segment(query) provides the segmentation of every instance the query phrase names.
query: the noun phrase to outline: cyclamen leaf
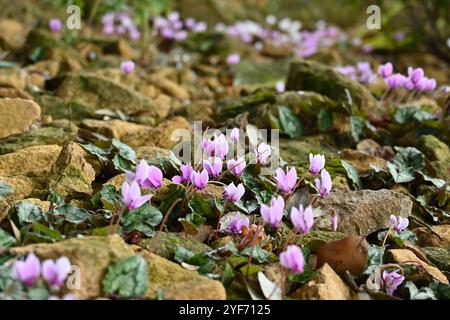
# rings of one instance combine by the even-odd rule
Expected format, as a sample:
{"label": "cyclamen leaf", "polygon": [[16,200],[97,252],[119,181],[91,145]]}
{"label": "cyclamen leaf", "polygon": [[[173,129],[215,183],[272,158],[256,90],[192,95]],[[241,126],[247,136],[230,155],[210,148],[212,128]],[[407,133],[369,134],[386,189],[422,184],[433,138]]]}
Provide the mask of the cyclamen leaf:
{"label": "cyclamen leaf", "polygon": [[156,226],[161,222],[163,216],[159,209],[152,206],[148,204],[145,204],[138,208],[130,211],[123,216],[121,220],[121,224],[125,232],[139,231],[148,237],[152,237],[155,233],[154,228]]}
{"label": "cyclamen leaf", "polygon": [[43,220],[46,217],[43,211],[37,206],[30,202],[23,201],[14,205],[13,218],[17,218],[17,225],[22,226],[26,225],[26,224],[35,222]]}
{"label": "cyclamen leaf", "polygon": [[4,230],[0,228],[0,248],[9,247],[14,246],[12,245],[16,244],[16,240],[14,237]]}
{"label": "cyclamen leaf", "polygon": [[80,224],[86,221],[90,221],[91,217],[88,211],[84,209],[75,207],[71,205],[67,204],[55,208],[54,213],[55,216],[56,214],[57,218],[61,218],[65,221],[75,224]]}
{"label": "cyclamen leaf", "polygon": [[143,257],[139,255],[135,255],[130,257],[126,258],[111,266],[109,266],[106,274],[102,282],[104,293],[108,295],[117,295],[120,297],[125,298],[138,297],[143,295],[146,291],[148,287],[148,267],[147,263]]}
{"label": "cyclamen leaf", "polygon": [[355,167],[347,162],[343,160],[341,160],[341,163],[345,170],[348,176],[352,182],[356,190],[361,190],[362,188],[362,183],[359,175]]}
{"label": "cyclamen leaf", "polygon": [[134,150],[126,144],[114,138],[111,141],[112,145],[118,150],[118,154],[125,159],[133,161],[136,160],[136,154]]}

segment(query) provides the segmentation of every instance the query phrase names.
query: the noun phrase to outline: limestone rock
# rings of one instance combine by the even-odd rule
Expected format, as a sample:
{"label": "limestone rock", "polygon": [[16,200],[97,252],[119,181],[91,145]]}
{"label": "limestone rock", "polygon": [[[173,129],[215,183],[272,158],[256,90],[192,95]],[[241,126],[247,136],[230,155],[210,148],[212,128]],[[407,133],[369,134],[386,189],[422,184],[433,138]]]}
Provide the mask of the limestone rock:
{"label": "limestone rock", "polygon": [[34,146],[21,149],[15,152],[3,155],[0,155],[0,176],[15,176],[19,175],[36,176],[47,176],[51,167],[58,157],[62,147],[55,145],[43,145],[41,146]]}
{"label": "limestone rock", "polygon": [[34,121],[40,118],[41,113],[40,106],[35,102],[31,100],[27,100],[16,98],[4,98],[0,100],[0,138],[2,138],[15,134],[21,133],[29,130]]}
{"label": "limestone rock", "polygon": [[428,228],[424,227],[417,228],[412,231],[418,236],[417,244],[421,246],[429,246],[445,248],[450,248],[450,225],[437,225],[430,228],[437,234],[433,234]]}
{"label": "limestone rock", "polygon": [[318,279],[313,279],[309,281],[295,292],[292,294],[292,298],[304,300],[351,300],[351,293],[349,288],[327,263],[323,266],[317,270],[318,275]]}
{"label": "limestone rock", "polygon": [[120,110],[127,114],[135,114],[145,112],[156,118],[160,118],[161,113],[158,106],[155,105],[153,101],[133,90],[107,78],[93,74],[85,73],[79,73],[77,74],[71,74],[66,77],[56,91],[56,95],[66,100],[72,100],[84,105],[101,109]]}
{"label": "limestone rock", "polygon": [[78,130],[76,126],[70,123],[66,120],[57,120],[59,121],[54,121],[48,126],[28,131],[24,133],[10,136],[2,139],[0,139],[0,154],[4,154],[16,151],[30,146],[49,145],[53,144],[62,145],[68,141],[73,140],[76,135]]}
{"label": "limestone rock", "polygon": [[3,47],[7,49],[20,49],[25,42],[26,34],[26,30],[24,26],[16,20],[10,19],[0,19],[0,31],[1,29],[0,38],[0,47]]}
{"label": "limestone rock", "polygon": [[9,68],[0,68],[0,86],[16,88],[17,89],[24,90],[26,87],[26,77],[27,75],[25,71],[17,67],[11,67]]}
{"label": "limestone rock", "polygon": [[324,95],[341,104],[348,104],[347,89],[350,94],[354,105],[360,107],[363,113],[372,116],[380,116],[382,110],[379,106],[377,101],[368,90],[362,85],[337,72],[330,67],[313,61],[302,60],[302,61],[291,63],[286,84],[286,90],[296,90],[313,91]]}
{"label": "limestone rock", "polygon": [[446,249],[447,248],[426,247],[421,249],[425,252],[427,258],[437,267],[441,270],[446,272],[450,272],[450,247]]}
{"label": "limestone rock", "polygon": [[95,171],[91,165],[85,160],[86,152],[79,144],[72,142],[64,146],[58,158],[52,167],[49,177],[48,187],[64,197],[70,194],[79,193],[90,194],[93,192],[91,185],[95,178]]}
{"label": "limestone rock", "polygon": [[172,137],[173,133],[177,130],[182,129],[190,131],[190,127],[188,123],[185,118],[181,117],[175,117],[162,123],[154,128],[150,128],[144,131],[139,131],[132,133],[126,134],[121,141],[133,148],[137,148],[141,146],[155,146],[167,149],[174,147],[179,141],[177,136]]}
{"label": "limestone rock", "polygon": [[162,77],[158,75],[153,75],[149,77],[149,83],[154,85],[158,87],[164,92],[170,96],[174,97],[181,100],[185,100],[190,99],[190,96],[188,91],[183,87],[177,83],[169,79]]}
{"label": "limestone rock", "polygon": [[337,189],[337,188],[332,191],[330,196],[318,199],[316,207],[324,211],[325,215],[316,219],[315,224],[315,228],[323,228],[330,229],[330,214],[334,208],[338,217],[338,230],[346,234],[353,234],[365,236],[375,231],[382,229],[389,228],[389,218],[391,214],[398,215],[405,217],[410,216],[413,204],[407,195],[384,189],[378,190],[366,190],[356,191]]}
{"label": "limestone rock", "polygon": [[392,249],[387,251],[387,255],[388,259],[394,262],[399,263],[408,263],[415,262],[421,265],[426,271],[431,276],[437,280],[446,284],[449,283],[446,277],[440,270],[435,267],[429,265],[423,261],[418,258],[413,252],[407,249]]}
{"label": "limestone rock", "polygon": [[21,89],[15,88],[4,87],[0,87],[0,98],[18,98],[28,100],[33,100],[33,97],[25,91]]}
{"label": "limestone rock", "polygon": [[144,297],[152,299],[156,298],[156,290],[159,289],[161,290],[165,299],[182,300],[226,300],[226,293],[225,289],[220,281],[210,279],[200,275],[195,271],[185,269],[180,266],[157,255],[144,251],[142,254],[148,263],[149,269],[149,287]]}
{"label": "limestone rock", "polygon": [[443,142],[438,139],[432,135],[424,135],[419,138],[418,143],[418,147],[426,156],[430,160],[432,165],[436,171],[436,175],[440,178],[446,180],[450,174],[450,150],[448,146]]}
{"label": "limestone rock", "polygon": [[179,236],[178,234],[158,231],[156,236],[158,240],[154,241],[151,239],[144,239],[140,242],[139,246],[140,246],[162,257],[169,259],[173,259],[175,252],[177,246],[181,246],[195,253],[204,253],[212,250],[211,247],[196,240],[184,237]]}
{"label": "limestone rock", "polygon": [[86,119],[81,122],[80,127],[88,129],[91,131],[104,135],[110,138],[115,138],[121,140],[123,136],[134,133],[140,131],[144,131],[149,128],[146,126],[137,124],[130,122],[119,120],[118,119],[106,121],[90,119]]}

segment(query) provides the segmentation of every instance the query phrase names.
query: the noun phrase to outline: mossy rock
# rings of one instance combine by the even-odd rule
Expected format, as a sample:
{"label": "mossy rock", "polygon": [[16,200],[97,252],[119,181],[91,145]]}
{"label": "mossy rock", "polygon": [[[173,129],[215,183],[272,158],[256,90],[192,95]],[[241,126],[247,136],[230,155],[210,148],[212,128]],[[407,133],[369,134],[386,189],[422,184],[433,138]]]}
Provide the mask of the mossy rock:
{"label": "mossy rock", "polygon": [[78,103],[75,101],[66,101],[62,98],[50,95],[36,95],[35,98],[41,107],[42,113],[44,115],[50,115],[54,120],[59,119],[70,119],[78,124],[82,119],[93,117],[95,114],[96,108],[82,104]]}
{"label": "mossy rock", "polygon": [[205,244],[193,239],[182,237],[174,233],[161,232],[157,232],[156,237],[157,237],[156,241],[152,243],[153,239],[143,239],[138,245],[162,257],[169,259],[174,259],[175,249],[179,246],[183,247],[191,251],[196,254],[199,253],[205,253],[212,250],[212,248]]}
{"label": "mossy rock", "polygon": [[450,249],[441,248],[437,247],[425,247],[421,249],[425,252],[427,258],[437,267],[442,271],[450,272]]}
{"label": "mossy rock", "polygon": [[27,147],[41,145],[50,145],[54,144],[58,145],[62,145],[69,141],[73,140],[76,136],[78,130],[77,126],[66,120],[59,120],[51,123],[49,126],[43,127],[20,134],[14,135],[1,139],[0,140],[0,154],[10,153]]}
{"label": "mossy rock", "polygon": [[377,116],[381,116],[382,112],[382,108],[377,101],[372,95],[369,90],[362,85],[337,72],[334,69],[323,64],[311,61],[303,60],[291,63],[286,85],[286,90],[296,90],[313,91],[326,96],[335,101],[339,104],[344,106],[349,104],[349,99],[346,92],[348,90],[354,106],[358,107],[361,113],[365,115]]}
{"label": "mossy rock", "polygon": [[91,165],[86,160],[87,153],[78,143],[70,142],[64,146],[57,160],[53,165],[49,176],[48,187],[64,197],[68,195],[85,194],[91,194],[93,190],[91,185],[95,178],[95,171]]}
{"label": "mossy rock", "polygon": [[226,118],[233,117],[244,112],[254,112],[257,107],[265,103],[275,103],[276,99],[276,94],[274,90],[267,89],[263,90],[260,90],[248,96],[233,100],[224,100],[219,103],[220,108],[219,110],[218,117],[222,119]]}
{"label": "mossy rock", "polygon": [[418,147],[426,156],[430,160],[433,167],[436,171],[436,176],[443,179],[447,179],[450,174],[450,150],[448,146],[433,135],[422,135],[418,141]]}
{"label": "mossy rock", "polygon": [[135,114],[144,113],[156,118],[160,116],[160,111],[153,101],[137,92],[119,83],[95,74],[85,73],[76,73],[67,75],[56,91],[56,95],[62,98],[66,101],[74,101],[80,104],[97,109],[101,109],[120,110],[127,114]]}

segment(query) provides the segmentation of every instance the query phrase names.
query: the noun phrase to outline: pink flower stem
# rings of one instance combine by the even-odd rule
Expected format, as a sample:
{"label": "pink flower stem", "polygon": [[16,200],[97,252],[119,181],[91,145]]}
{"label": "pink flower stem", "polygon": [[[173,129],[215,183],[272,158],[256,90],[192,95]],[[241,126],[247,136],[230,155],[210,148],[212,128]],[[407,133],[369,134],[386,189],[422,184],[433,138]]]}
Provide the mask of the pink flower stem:
{"label": "pink flower stem", "polygon": [[250,246],[251,244],[251,249],[247,265],[246,276],[248,278],[249,271],[253,256],[255,245],[256,247],[256,242],[258,238],[259,235],[263,229],[265,225],[265,222],[263,222],[257,230],[254,235],[251,241]]}

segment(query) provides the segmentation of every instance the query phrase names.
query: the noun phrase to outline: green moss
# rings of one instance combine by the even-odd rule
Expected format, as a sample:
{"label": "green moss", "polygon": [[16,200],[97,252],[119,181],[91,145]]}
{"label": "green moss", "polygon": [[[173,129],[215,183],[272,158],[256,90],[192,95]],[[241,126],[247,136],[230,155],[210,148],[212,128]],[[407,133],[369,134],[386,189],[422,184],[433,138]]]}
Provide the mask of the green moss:
{"label": "green moss", "polygon": [[437,267],[442,271],[445,271],[450,272],[450,250],[448,249],[441,248],[435,247],[426,247],[422,248],[426,255],[429,260]]}
{"label": "green moss", "polygon": [[31,146],[54,144],[61,145],[65,144],[68,141],[73,140],[77,133],[78,128],[74,125],[69,125],[69,121],[62,121],[56,122],[56,121],[49,126],[43,127],[20,134],[14,135],[1,139],[0,140],[0,154],[4,154],[13,152]]}
{"label": "green moss", "polygon": [[139,245],[144,248],[149,250],[154,253],[165,258],[169,259],[173,259],[175,252],[177,246],[181,246],[195,253],[204,253],[212,250],[211,247],[196,240],[182,237],[174,233],[158,232],[155,237],[158,237],[157,241],[154,242],[152,247],[152,239],[143,239]]}

